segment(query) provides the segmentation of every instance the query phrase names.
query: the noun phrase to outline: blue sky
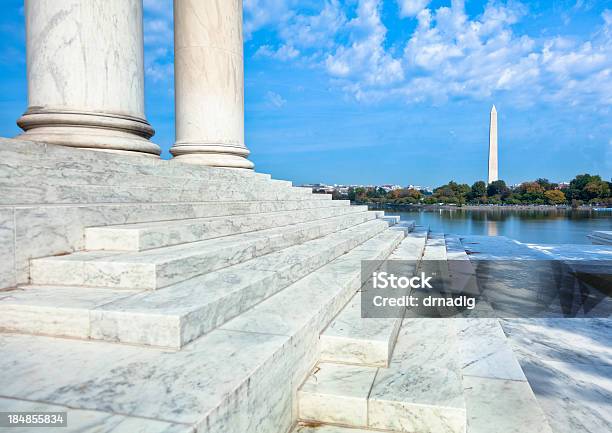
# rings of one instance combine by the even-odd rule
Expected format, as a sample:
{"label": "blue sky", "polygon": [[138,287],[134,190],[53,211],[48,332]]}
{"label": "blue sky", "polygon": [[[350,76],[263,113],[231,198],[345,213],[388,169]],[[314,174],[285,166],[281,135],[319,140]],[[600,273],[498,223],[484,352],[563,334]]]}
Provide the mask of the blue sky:
{"label": "blue sky", "polygon": [[[309,0],[244,0],[246,142],[257,170],[297,182],[418,184],[434,186],[453,180],[470,183],[486,177],[489,109],[494,102],[499,112],[500,176],[510,184],[542,176],[561,182],[583,172],[597,173],[609,179],[612,175],[612,1],[567,0],[547,1]],[[172,0],[145,0],[145,45],[147,118],[157,131],[154,140],[167,152],[174,139],[172,12]],[[0,136],[12,136],[20,132],[14,121],[26,108],[25,53],[22,0],[4,0],[0,26]]]}

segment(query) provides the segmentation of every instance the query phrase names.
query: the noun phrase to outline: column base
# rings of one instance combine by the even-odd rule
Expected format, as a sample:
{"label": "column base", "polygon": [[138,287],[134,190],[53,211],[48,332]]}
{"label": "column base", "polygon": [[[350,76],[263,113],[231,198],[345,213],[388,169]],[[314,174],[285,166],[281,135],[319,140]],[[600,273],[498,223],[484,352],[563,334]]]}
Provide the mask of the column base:
{"label": "column base", "polygon": [[221,144],[198,144],[176,143],[170,150],[176,161],[178,162],[228,168],[253,169],[255,165],[246,158],[250,153],[246,147]]}
{"label": "column base", "polygon": [[143,119],[126,115],[55,110],[44,110],[30,109],[16,122],[25,132],[16,138],[26,140],[80,148],[117,152],[143,153],[158,156],[162,153],[160,147],[147,139],[154,135],[154,129]]}

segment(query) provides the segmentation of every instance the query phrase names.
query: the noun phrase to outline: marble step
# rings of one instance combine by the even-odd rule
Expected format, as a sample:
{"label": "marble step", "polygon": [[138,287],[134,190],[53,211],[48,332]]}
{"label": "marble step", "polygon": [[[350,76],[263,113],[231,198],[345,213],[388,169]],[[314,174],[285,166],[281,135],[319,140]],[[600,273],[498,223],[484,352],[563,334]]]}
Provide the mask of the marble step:
{"label": "marble step", "polygon": [[389,259],[396,260],[404,260],[417,262],[421,260],[424,252],[429,230],[425,227],[415,225],[406,237],[394,252],[390,255]]}
{"label": "marble step", "polygon": [[[328,425],[320,423],[304,422],[299,422],[292,431],[291,433],[376,433],[380,433],[380,431],[371,430],[367,429],[363,429],[343,427],[335,425]],[[394,433],[393,431],[388,433]]]}
{"label": "marble step", "polygon": [[463,314],[470,317],[494,317],[495,313],[490,304],[482,294],[479,288],[476,271],[463,245],[459,236],[447,234],[445,240],[447,250],[448,268],[449,275],[452,283],[450,288],[452,292],[475,297],[477,301],[477,305],[475,309],[471,311],[465,311]]}
{"label": "marble step", "polygon": [[15,184],[18,180],[22,183],[36,183],[44,179],[45,183],[51,185],[116,185],[147,186],[171,186],[183,188],[191,188],[204,185],[208,182],[217,182],[234,183],[242,185],[278,185],[288,187],[293,186],[290,181],[271,179],[267,176],[254,175],[254,172],[240,171],[229,172],[223,169],[217,172],[205,171],[201,173],[193,172],[182,172],[175,170],[165,170],[158,167],[145,165],[141,166],[136,166],[125,164],[102,165],[98,162],[67,161],[55,160],[44,160],[7,156],[0,164],[0,179],[6,186]]}
{"label": "marble step", "polygon": [[416,227],[415,222],[414,220],[399,220],[393,225],[392,229],[395,230],[400,230],[406,232],[404,233],[409,233],[413,231]]}
{"label": "marble step", "polygon": [[[359,260],[365,250],[371,259],[383,259],[401,240],[402,233],[384,229],[380,233],[360,244],[328,265],[326,273],[321,269],[311,274],[338,283],[322,285],[315,280],[293,293],[301,297],[289,300],[272,297],[257,306],[268,305],[268,316],[277,320],[254,320],[265,311],[252,309],[242,315],[251,314],[243,324],[254,327],[282,323],[271,333],[267,330],[249,332],[215,329],[177,351],[104,342],[54,338],[10,333],[0,333],[0,345],[4,354],[0,358],[0,370],[12,372],[0,377],[3,398],[21,399],[53,405],[68,406],[73,410],[90,410],[189,426],[193,430],[214,433],[240,432],[245,433],[290,431],[295,422],[296,390],[316,360],[318,335],[326,322],[352,293],[353,288],[344,283],[359,284]],[[354,227],[355,235],[364,231]],[[326,242],[322,239],[317,241],[322,245]],[[233,326],[240,327],[238,320]]]}
{"label": "marble step", "polygon": [[423,255],[423,260],[442,261],[448,259],[445,238],[443,233],[429,232],[428,237],[426,242],[426,246]]}
{"label": "marble step", "polygon": [[392,226],[400,223],[400,216],[386,215],[382,217]]}
{"label": "marble step", "polygon": [[122,154],[67,147],[12,139],[0,138],[0,160],[7,163],[19,163],[20,167],[30,163],[35,167],[45,167],[60,170],[73,168],[87,171],[102,172],[123,172],[175,177],[191,177],[206,180],[216,179],[233,180],[241,178],[270,179],[270,175],[247,170],[237,170],[181,163],[173,160],[167,160],[134,154]]}
{"label": "marble step", "polygon": [[[61,427],[61,433],[88,433],[93,432],[100,433],[104,432],[123,433],[194,433],[191,426],[172,423],[122,414],[110,413],[103,410],[92,410],[74,409],[65,405],[54,405],[43,402],[36,402],[23,399],[4,398],[0,396],[0,407],[6,412],[36,412],[40,413],[51,412],[67,412],[69,420],[65,426]],[[9,432],[26,432],[27,427],[18,427],[1,430]],[[57,431],[57,428],[47,429],[38,428],[28,431]]]}
{"label": "marble step", "polygon": [[[421,267],[422,271],[429,275],[435,275],[447,281],[450,281],[450,275],[446,241],[444,234],[435,232],[429,232],[426,242],[421,261]],[[441,295],[440,290],[435,287],[432,289],[425,290],[432,295]],[[410,311],[408,314],[411,315]]]}
{"label": "marble step", "polygon": [[[553,433],[545,413],[539,403],[521,367],[513,349],[500,324],[498,319],[477,319],[456,319],[454,323],[457,330],[468,423],[467,433],[499,433],[516,432]],[[547,379],[546,384],[551,385]],[[564,393],[563,398],[568,399]]]}
{"label": "marble step", "polygon": [[3,194],[0,198],[0,205],[53,204],[98,203],[180,202],[211,201],[294,200],[331,200],[331,195],[323,194],[313,194],[305,188],[293,188],[251,185],[247,188],[223,183],[207,183],[200,187],[186,189],[170,187],[142,187],[120,186],[86,185],[48,185],[37,183],[6,186],[0,181]]}
{"label": "marble step", "polygon": [[[196,166],[174,163],[170,161],[161,161],[154,165],[138,163],[134,164],[127,163],[120,159],[113,161],[105,161],[98,159],[89,160],[75,159],[48,159],[12,153],[0,149],[0,155],[4,158],[0,164],[0,172],[18,174],[28,176],[51,176],[57,180],[62,180],[60,174],[68,173],[84,180],[99,176],[103,179],[111,180],[120,175],[134,176],[133,180],[157,177],[160,181],[175,182],[191,180],[203,182],[216,180],[229,182],[236,181],[264,182],[272,180],[270,175],[251,171],[233,170],[203,166]],[[290,184],[290,181],[278,180],[286,184]],[[85,172],[90,172],[92,176],[86,177]]]}
{"label": "marble step", "polygon": [[367,206],[353,206],[351,207],[339,207],[319,208],[307,210],[262,213],[228,217],[227,216],[178,220],[171,222],[165,221],[86,228],[85,234],[87,250],[139,251],[220,237],[266,229],[343,215],[367,211]]}
{"label": "marble step", "polygon": [[30,277],[33,284],[49,285],[65,285],[154,290],[269,253],[363,223],[375,226],[388,225],[383,220],[373,220],[376,216],[366,212],[330,218],[324,220],[242,234],[139,252],[128,252],[90,251],[73,253],[69,255],[35,259],[31,261]]}
{"label": "marble step", "polygon": [[[380,224],[376,226],[364,227],[358,226],[330,234],[326,237],[290,247],[268,256],[264,256],[166,287],[162,290],[138,292],[97,288],[42,286],[27,286],[14,291],[0,292],[0,328],[12,331],[105,340],[165,347],[179,348],[312,272],[343,254],[368,238],[376,235],[386,227]],[[295,263],[295,257],[300,257],[300,263]],[[269,263],[277,263],[274,268]]]}
{"label": "marble step", "polygon": [[402,432],[466,433],[466,407],[457,356],[455,331],[451,321],[440,319],[405,319],[400,330],[391,362],[387,368],[338,364],[322,362],[317,365],[298,392],[298,414],[300,421],[336,424],[350,427]]}
{"label": "marble step", "polygon": [[449,234],[445,234],[445,243],[447,251],[447,260],[469,260],[469,257],[465,249],[462,244],[460,237],[456,235]]}
{"label": "marble step", "polygon": [[320,357],[321,361],[370,366],[376,366],[387,367],[389,362],[401,323],[401,318],[361,318],[361,295],[357,293],[320,336],[321,346],[321,352]]}
{"label": "marble step", "polygon": [[[87,227],[139,223],[157,221],[175,221],[187,218],[203,218],[252,214],[328,208],[349,208],[349,200],[266,200],[260,201],[158,203],[123,203],[101,204],[51,205],[31,205],[11,207],[0,207],[0,231],[14,239],[14,264],[7,262],[6,267],[16,270],[16,283],[8,283],[7,287],[29,283],[29,264],[31,259],[69,253],[85,249],[84,231]],[[5,250],[11,245],[4,243]],[[0,276],[0,288],[3,280]]]}
{"label": "marble step", "polygon": [[[401,325],[402,318],[362,318],[361,311],[361,292],[355,295],[347,305],[330,324],[321,335],[321,360],[329,362],[387,367],[389,363],[399,329]],[[420,258],[425,245],[427,231],[419,229],[412,233],[408,233],[396,249],[389,256],[388,260],[405,260],[414,261],[415,268]]]}

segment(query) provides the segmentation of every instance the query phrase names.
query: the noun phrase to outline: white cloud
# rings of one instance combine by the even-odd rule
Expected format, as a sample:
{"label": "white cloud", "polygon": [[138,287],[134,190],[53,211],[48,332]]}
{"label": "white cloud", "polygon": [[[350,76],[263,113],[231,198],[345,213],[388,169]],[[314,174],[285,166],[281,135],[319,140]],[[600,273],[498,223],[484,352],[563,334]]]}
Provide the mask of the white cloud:
{"label": "white cloud", "polygon": [[270,107],[277,108],[277,109],[283,107],[286,103],[287,102],[282,96],[277,93],[270,91],[269,90],[266,94],[266,101]]}
{"label": "white cloud", "polygon": [[296,5],[296,0],[244,0],[243,5],[244,14],[245,18],[244,23],[244,29],[245,39],[250,39],[253,33],[261,28],[278,22],[282,22],[287,20],[294,15],[291,8]]}
{"label": "white cloud", "polygon": [[466,15],[463,1],[453,1],[452,6],[439,8],[435,11],[425,10],[418,14],[418,25],[405,46],[404,61],[411,77],[398,92],[420,101],[430,96],[439,101],[455,96],[466,96],[476,98],[490,97],[495,91],[510,90],[518,86],[535,85],[534,81],[539,75],[538,63],[539,55],[534,52],[534,43],[529,37],[518,37],[514,35],[510,26],[524,14],[524,8],[518,4],[514,7],[488,5],[480,18],[472,20]]}
{"label": "white cloud", "polygon": [[[277,10],[256,21],[276,30],[279,42],[276,46],[263,45],[256,54],[281,60],[306,62],[307,66],[324,69],[335,84],[358,99],[404,98],[407,102],[428,100],[441,103],[450,98],[492,99],[501,92],[514,103],[526,105],[541,101],[559,102],[573,105],[584,104],[610,105],[612,101],[612,11],[606,10],[602,15],[602,26],[581,40],[557,37],[536,38],[515,33],[515,25],[528,17],[528,6],[515,0],[488,2],[479,16],[467,16],[463,0],[452,0],[450,7],[428,8],[430,1],[398,0],[401,16],[415,17],[418,25],[405,41],[394,41],[392,50],[387,41],[387,29],[381,18],[382,0],[351,0],[348,5],[357,4],[351,19],[346,18],[351,8],[337,0],[326,0],[317,13],[303,14],[292,12],[293,1],[247,0],[246,4],[274,4]],[[397,46],[403,48],[398,54]]]}
{"label": "white cloud", "polygon": [[308,15],[294,15],[287,21],[285,25],[281,25],[279,29],[279,34],[282,39],[289,41],[296,47],[322,48],[326,47],[331,48],[334,43],[334,37],[339,30],[347,23],[347,19],[339,0],[325,0],[319,13]]}
{"label": "white cloud", "polygon": [[349,79],[353,81],[354,92],[359,92],[363,86],[383,86],[403,80],[404,73],[400,59],[395,58],[384,49],[384,43],[387,31],[381,20],[380,13],[381,2],[377,0],[361,0],[358,5],[356,17],[347,23],[349,44],[345,45],[340,45],[325,58],[325,65],[329,74],[334,77]]}
{"label": "white cloud", "polygon": [[149,12],[158,14],[163,15],[172,15],[173,2],[169,0],[144,0],[143,5],[144,3],[144,10]]}
{"label": "white cloud", "polygon": [[172,46],[173,34],[173,30],[172,21],[164,18],[148,18],[144,20],[144,35],[145,45],[155,45],[164,47],[168,47]]}
{"label": "white cloud", "polygon": [[400,8],[400,17],[414,17],[416,16],[427,7],[431,0],[397,0]]}
{"label": "white cloud", "polygon": [[172,1],[166,0],[144,0],[144,31],[145,53],[145,71],[147,78],[156,83],[163,83],[169,81],[172,77],[174,72],[173,63],[173,14]]}
{"label": "white cloud", "polygon": [[[250,38],[253,32],[266,25],[275,29],[279,39],[283,42],[276,46],[269,44],[261,45],[256,52],[256,56],[263,56],[285,61],[296,59],[302,54],[302,48],[308,50],[308,62],[321,62],[326,52],[336,46],[335,37],[346,23],[347,19],[339,0],[324,0],[316,13],[304,14],[296,14],[287,7],[294,2],[277,2],[273,0],[246,0],[245,5],[245,37]],[[271,7],[271,10],[261,10],[266,4]]]}
{"label": "white cloud", "polygon": [[269,45],[263,45],[259,47],[255,54],[256,57],[268,57],[277,59],[285,61],[293,59],[299,56],[300,52],[292,46],[288,44],[285,44],[277,49]]}

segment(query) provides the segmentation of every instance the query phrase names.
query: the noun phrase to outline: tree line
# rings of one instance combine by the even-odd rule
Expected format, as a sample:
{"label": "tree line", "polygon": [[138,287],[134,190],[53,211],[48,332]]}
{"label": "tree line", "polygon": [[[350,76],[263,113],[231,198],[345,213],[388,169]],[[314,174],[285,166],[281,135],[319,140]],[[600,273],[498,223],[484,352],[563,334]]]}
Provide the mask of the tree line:
{"label": "tree line", "polygon": [[575,207],[583,205],[612,206],[612,183],[603,180],[599,175],[582,174],[577,176],[567,185],[560,186],[543,178],[530,182],[526,182],[514,187],[509,186],[502,180],[495,181],[487,185],[484,181],[477,181],[470,186],[466,184],[461,184],[451,181],[434,189],[432,194],[422,190],[407,188],[393,190],[388,192],[379,187],[366,187],[350,188],[347,196],[334,192],[335,199],[347,199],[360,203],[370,202],[384,204],[448,204],[461,206],[466,204],[479,205],[571,205]]}

